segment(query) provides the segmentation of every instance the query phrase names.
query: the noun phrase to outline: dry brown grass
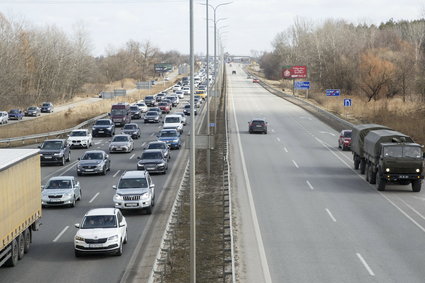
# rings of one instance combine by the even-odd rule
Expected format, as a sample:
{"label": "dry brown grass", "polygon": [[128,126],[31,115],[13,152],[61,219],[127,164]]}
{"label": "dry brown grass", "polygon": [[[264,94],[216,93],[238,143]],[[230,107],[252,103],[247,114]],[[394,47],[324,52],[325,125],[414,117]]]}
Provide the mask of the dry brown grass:
{"label": "dry brown grass", "polygon": [[[87,104],[82,103],[75,107],[70,108],[66,111],[56,112],[30,120],[25,121],[25,120],[18,123],[8,124],[1,127],[0,138],[7,138],[25,136],[36,134],[45,133],[71,128],[85,121],[105,113],[109,112],[112,104],[120,102],[125,102],[132,103],[142,99],[146,96],[159,92],[171,86],[182,77],[177,77],[176,80],[158,84],[154,86],[151,90],[139,90],[124,97],[117,97],[113,99],[107,99]],[[85,96],[81,95],[76,97],[71,101],[67,101],[65,105],[75,102],[82,101],[88,97],[97,97],[97,93],[86,93]],[[134,80],[126,80],[128,88],[135,88],[130,84],[134,83]],[[113,85],[120,83],[116,82]]]}

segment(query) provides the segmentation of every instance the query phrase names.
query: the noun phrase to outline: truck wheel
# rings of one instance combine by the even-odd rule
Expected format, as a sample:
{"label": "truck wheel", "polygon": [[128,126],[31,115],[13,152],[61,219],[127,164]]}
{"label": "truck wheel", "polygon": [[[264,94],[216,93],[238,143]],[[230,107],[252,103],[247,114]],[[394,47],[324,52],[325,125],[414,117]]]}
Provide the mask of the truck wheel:
{"label": "truck wheel", "polygon": [[377,175],[376,186],[378,191],[385,191],[386,181],[384,179],[380,178],[379,173],[379,172],[377,173],[378,177]]}
{"label": "truck wheel", "polygon": [[21,233],[18,237],[18,260],[21,260],[24,256],[25,241],[23,233]]}
{"label": "truck wheel", "polygon": [[370,167],[368,162],[367,164],[366,162],[365,169],[365,180],[370,183],[370,178],[369,173],[370,175],[369,167]]}
{"label": "truck wheel", "polygon": [[413,180],[411,184],[412,186],[412,191],[415,192],[420,192],[421,190],[421,182],[422,184],[421,180],[414,180],[414,182]]}
{"label": "truck wheel", "polygon": [[24,253],[28,253],[30,248],[31,240],[31,233],[29,229],[26,229],[24,232]]}
{"label": "truck wheel", "polygon": [[359,169],[359,165],[360,163],[356,157],[352,158],[354,159],[354,169],[358,170]]}
{"label": "truck wheel", "polygon": [[365,174],[366,161],[363,159],[361,159],[360,162],[360,174],[363,174],[361,175]]}
{"label": "truck wheel", "polygon": [[5,262],[5,266],[10,267],[15,267],[18,261],[18,242],[16,238],[12,241],[11,245],[11,249],[10,254],[11,252],[11,257]]}
{"label": "truck wheel", "polygon": [[369,183],[372,184],[376,184],[376,174],[373,169],[373,166],[369,166]]}

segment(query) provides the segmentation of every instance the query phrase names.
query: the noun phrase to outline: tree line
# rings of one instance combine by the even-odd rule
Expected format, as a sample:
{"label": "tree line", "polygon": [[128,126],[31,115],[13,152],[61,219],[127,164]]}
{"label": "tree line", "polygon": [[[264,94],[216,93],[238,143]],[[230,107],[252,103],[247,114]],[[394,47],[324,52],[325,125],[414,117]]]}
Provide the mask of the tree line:
{"label": "tree line", "polygon": [[259,63],[268,79],[280,79],[282,65],[306,65],[308,69],[309,79],[318,90],[339,88],[344,94],[363,96],[369,101],[398,96],[404,100],[425,102],[425,20],[399,21],[390,20],[377,26],[364,24],[355,25],[342,20],[328,20],[319,25],[297,18],[292,26],[277,35],[272,43],[273,51],[262,53],[259,57]]}
{"label": "tree line", "polygon": [[37,105],[44,101],[56,102],[69,100],[82,90],[85,83],[104,84],[127,78],[144,81],[155,77],[154,64],[165,62],[175,64],[180,64],[187,61],[187,57],[176,51],[162,52],[149,41],[141,42],[130,40],[123,47],[115,49],[109,47],[105,56],[93,57],[90,53],[90,40],[83,27],[77,26],[73,34],[68,35],[56,27],[52,26],[36,28],[27,23],[15,21],[7,18],[0,13],[0,104],[2,108],[15,106],[22,107]]}

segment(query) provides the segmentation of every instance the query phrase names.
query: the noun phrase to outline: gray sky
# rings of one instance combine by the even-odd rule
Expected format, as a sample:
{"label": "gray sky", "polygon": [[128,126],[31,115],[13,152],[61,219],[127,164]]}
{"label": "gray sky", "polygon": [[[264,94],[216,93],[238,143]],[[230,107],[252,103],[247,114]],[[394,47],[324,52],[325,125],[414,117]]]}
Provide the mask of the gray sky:
{"label": "gray sky", "polygon": [[[189,54],[189,0],[25,0],[12,1],[0,0],[0,12],[13,19],[22,19],[35,26],[55,25],[67,33],[71,34],[75,26],[83,24],[91,42],[93,55],[103,55],[108,46],[118,48],[131,39],[142,42],[148,40],[163,51],[176,50],[184,54]],[[209,0],[209,4],[215,6],[221,3],[232,2],[217,9],[217,19],[224,18],[218,22],[217,26],[221,27],[225,50],[234,55],[250,55],[250,50],[271,51],[271,42],[278,33],[287,29],[297,17],[320,24],[324,19],[344,19],[349,22],[358,23],[378,24],[391,18],[395,20],[409,20],[421,18],[424,13],[425,2],[421,0],[295,0]],[[195,54],[206,54],[206,15],[205,6],[200,5],[206,1],[194,0],[195,38]],[[210,28],[210,54],[213,54],[213,29]],[[210,18],[214,11],[210,8]],[[210,21],[211,28],[214,21]]]}

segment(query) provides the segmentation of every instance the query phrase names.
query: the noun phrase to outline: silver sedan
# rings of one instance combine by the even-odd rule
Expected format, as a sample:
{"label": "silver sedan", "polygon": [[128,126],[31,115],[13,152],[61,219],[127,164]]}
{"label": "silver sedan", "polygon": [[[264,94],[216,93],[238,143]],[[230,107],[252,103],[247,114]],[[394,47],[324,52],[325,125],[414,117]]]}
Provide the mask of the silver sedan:
{"label": "silver sedan", "polygon": [[130,135],[125,134],[121,134],[119,135],[115,135],[111,141],[109,145],[109,151],[110,153],[117,152],[130,152],[134,150],[134,142]]}

